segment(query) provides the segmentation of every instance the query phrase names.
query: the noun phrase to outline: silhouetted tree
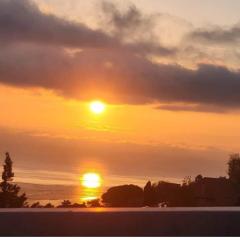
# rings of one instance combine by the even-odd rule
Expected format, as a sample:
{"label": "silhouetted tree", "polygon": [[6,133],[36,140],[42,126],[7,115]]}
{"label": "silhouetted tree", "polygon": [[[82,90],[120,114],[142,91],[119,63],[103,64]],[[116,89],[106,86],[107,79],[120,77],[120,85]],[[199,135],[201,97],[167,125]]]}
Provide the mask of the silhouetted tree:
{"label": "silhouetted tree", "polygon": [[200,174],[196,176],[195,179],[196,184],[197,183],[202,181],[203,180],[203,176]]}
{"label": "silhouetted tree", "polygon": [[100,199],[94,199],[87,202],[87,204],[88,207],[96,208],[97,207],[102,207],[100,203]]}
{"label": "silhouetted tree", "polygon": [[50,203],[48,203],[43,207],[46,208],[54,208],[54,205]]}
{"label": "silhouetted tree", "polygon": [[79,203],[75,203],[71,205],[71,208],[86,208],[87,207],[85,203],[84,202],[80,204]]}
{"label": "silhouetted tree", "polygon": [[10,157],[9,153],[6,153],[6,157],[5,162],[3,166],[2,181],[0,184],[1,191],[0,194],[0,207],[3,208],[15,208],[26,207],[27,205],[26,201],[27,199],[25,193],[19,195],[20,187],[16,184],[11,183],[13,180],[14,174],[12,170],[12,161]]}
{"label": "silhouetted tree", "polygon": [[41,202],[37,202],[33,203],[30,207],[31,208],[43,208],[43,206],[39,203]]}
{"label": "silhouetted tree", "polygon": [[45,206],[40,204],[40,202],[36,202],[34,203],[29,207],[32,208],[54,208],[54,205],[50,203],[47,203]]}
{"label": "silhouetted tree", "polygon": [[186,176],[183,180],[183,181],[182,185],[185,186],[189,186],[192,182],[191,176]]}
{"label": "silhouetted tree", "polygon": [[181,185],[179,184],[162,181],[158,181],[160,182],[156,185],[155,184],[153,185],[156,189],[157,196],[158,202],[159,203],[163,206],[178,206],[179,204],[181,188]]}
{"label": "silhouetted tree", "polygon": [[150,181],[148,181],[144,188],[144,206],[150,206],[152,207],[158,205],[157,190],[155,186],[154,188],[154,184],[153,186]]}
{"label": "silhouetted tree", "polygon": [[70,208],[72,204],[71,203],[69,200],[65,200],[61,203],[62,204],[57,207],[59,208]]}
{"label": "silhouetted tree", "polygon": [[143,189],[138,186],[134,185],[124,185],[120,186],[117,186],[110,188],[107,192],[102,195],[102,202],[108,206],[115,207],[139,207],[143,206],[143,202],[144,198],[143,193]]}
{"label": "silhouetted tree", "polygon": [[[180,193],[179,198],[179,205],[181,206],[188,207],[195,206],[196,203],[195,198],[194,188],[195,182],[192,181],[191,176],[186,176],[183,181],[183,184],[182,184]],[[202,177],[198,177],[199,180]]]}
{"label": "silhouetted tree", "polygon": [[72,204],[69,200],[65,200],[61,203],[62,204],[56,207],[59,208],[84,208],[86,207],[85,203],[79,204],[80,203],[76,203]]}
{"label": "silhouetted tree", "polygon": [[229,180],[236,185],[240,186],[240,158],[239,154],[234,154],[230,155],[230,158],[228,162],[228,170]]}

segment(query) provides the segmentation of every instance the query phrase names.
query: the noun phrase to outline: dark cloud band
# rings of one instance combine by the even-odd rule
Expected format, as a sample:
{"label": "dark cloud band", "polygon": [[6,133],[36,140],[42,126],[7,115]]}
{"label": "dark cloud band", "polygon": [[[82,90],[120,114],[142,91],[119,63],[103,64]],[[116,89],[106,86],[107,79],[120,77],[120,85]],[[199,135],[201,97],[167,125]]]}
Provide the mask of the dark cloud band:
{"label": "dark cloud band", "polygon": [[[165,48],[153,41],[140,39],[127,43],[122,41],[121,33],[125,32],[124,28],[127,20],[145,27],[143,20],[136,9],[132,9],[125,18],[118,17],[116,9],[112,8],[113,14],[115,20],[114,27],[121,26],[121,30],[110,35],[100,30],[93,30],[83,24],[73,23],[60,18],[42,13],[35,5],[26,0],[1,0],[0,5],[0,79],[2,83],[25,87],[42,87],[55,90],[65,96],[81,99],[100,97],[113,102],[133,104],[158,102],[167,104],[179,102],[187,104],[199,104],[203,106],[212,105],[206,108],[208,112],[216,106],[217,111],[222,108],[240,108],[240,73],[236,71],[231,71],[225,67],[203,64],[198,66],[195,70],[185,68],[178,65],[167,65],[155,63],[149,60],[149,55],[167,56],[175,54],[176,50]],[[72,48],[79,48],[78,52],[71,54],[66,51],[65,47]],[[187,108],[194,112],[194,108]],[[128,26],[127,32],[131,31]],[[204,111],[203,107],[199,108]]]}

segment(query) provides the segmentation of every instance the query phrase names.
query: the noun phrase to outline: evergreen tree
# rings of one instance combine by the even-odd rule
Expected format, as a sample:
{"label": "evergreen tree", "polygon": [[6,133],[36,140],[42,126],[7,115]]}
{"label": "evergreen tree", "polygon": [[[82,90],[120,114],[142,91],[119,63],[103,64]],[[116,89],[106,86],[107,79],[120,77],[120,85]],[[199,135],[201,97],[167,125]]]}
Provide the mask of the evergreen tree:
{"label": "evergreen tree", "polygon": [[61,205],[58,206],[58,208],[70,208],[72,205],[71,201],[67,200],[63,200],[63,203],[62,201]]}
{"label": "evergreen tree", "polygon": [[230,181],[235,184],[235,185],[240,187],[240,158],[239,154],[233,154],[229,156],[231,157],[230,158],[228,162],[228,173]]}
{"label": "evergreen tree", "polygon": [[13,180],[14,174],[12,170],[12,164],[13,164],[11,159],[9,153],[6,153],[6,157],[5,162],[3,166],[2,181],[0,184],[0,190],[1,188],[0,197],[0,207],[3,208],[18,208],[26,206],[26,202],[27,198],[25,194],[26,193],[19,195],[20,188],[17,184],[13,184],[12,182]]}
{"label": "evergreen tree", "polygon": [[158,204],[158,200],[157,196],[156,187],[149,181],[148,181],[144,188],[144,206],[157,206]]}

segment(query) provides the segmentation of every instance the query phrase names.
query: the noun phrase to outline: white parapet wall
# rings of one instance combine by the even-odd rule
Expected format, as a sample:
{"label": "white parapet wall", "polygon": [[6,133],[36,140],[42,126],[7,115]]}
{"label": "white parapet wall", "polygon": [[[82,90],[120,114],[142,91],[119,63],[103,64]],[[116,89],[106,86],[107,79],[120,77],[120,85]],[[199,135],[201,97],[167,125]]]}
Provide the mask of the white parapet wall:
{"label": "white parapet wall", "polygon": [[0,210],[0,236],[240,236],[240,208],[165,208],[161,209],[157,208],[137,208],[107,209],[103,208],[95,209],[4,209]]}

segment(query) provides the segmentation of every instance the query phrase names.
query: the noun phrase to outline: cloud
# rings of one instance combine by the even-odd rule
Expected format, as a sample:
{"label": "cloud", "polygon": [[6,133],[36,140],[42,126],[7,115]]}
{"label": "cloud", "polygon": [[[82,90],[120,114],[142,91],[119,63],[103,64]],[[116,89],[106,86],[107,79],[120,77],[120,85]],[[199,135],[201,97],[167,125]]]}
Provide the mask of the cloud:
{"label": "cloud", "polygon": [[[0,82],[21,87],[41,87],[51,89],[64,96],[84,100],[98,97],[114,103],[141,104],[150,103],[173,104],[179,103],[200,105],[203,111],[202,105],[208,111],[216,109],[232,109],[240,107],[240,72],[230,70],[226,67],[207,64],[200,64],[193,70],[173,63],[169,64],[157,63],[152,60],[151,55],[162,56],[174,56],[177,50],[162,47],[156,40],[151,41],[151,36],[156,36],[150,31],[146,34],[147,28],[152,29],[153,16],[143,16],[136,7],[132,6],[124,13],[120,13],[114,5],[104,3],[104,11],[112,25],[112,32],[108,33],[101,30],[93,30],[83,24],[71,22],[53,15],[48,15],[41,12],[36,5],[26,0],[1,0],[0,5],[0,40],[5,43],[0,46]],[[71,49],[79,49],[70,54],[66,48]],[[199,107],[187,109],[199,112]],[[130,39],[126,39],[132,32],[134,37]],[[207,107],[207,105],[216,107]]]}
{"label": "cloud", "polygon": [[116,36],[126,42],[139,42],[152,45],[159,46],[159,43],[164,44],[164,46],[175,46],[176,48],[177,43],[182,36],[192,30],[193,26],[188,22],[182,18],[173,16],[165,13],[144,14],[133,4],[129,4],[128,8],[124,10],[119,7],[115,4],[107,1],[103,1],[101,5],[102,14],[101,15],[102,23],[105,28],[111,35]]}
{"label": "cloud", "polygon": [[175,104],[162,104],[155,108],[162,110],[165,110],[177,112],[181,111],[186,112],[190,111],[191,112],[203,112],[208,113],[206,112],[213,113],[225,113],[234,111],[236,109],[228,107],[221,106],[208,104],[182,104],[179,103]]}
{"label": "cloud", "polygon": [[[0,135],[0,156],[4,157],[4,152],[9,151],[14,162],[14,168],[19,169],[25,169],[43,171],[68,172],[77,174],[90,170],[86,167],[92,165],[103,174],[105,172],[112,175],[141,177],[148,176],[163,178],[177,178],[182,179],[187,175],[195,176],[200,173],[204,175],[216,176],[225,175],[226,165],[226,160],[228,157],[228,152],[224,150],[207,148],[203,149],[196,149],[189,147],[172,146],[167,144],[151,145],[115,142],[90,141],[78,139],[77,140],[71,139],[57,138],[33,136],[28,133],[23,133],[12,130],[11,131],[1,128]],[[16,177],[25,177],[19,175]],[[30,148],[25,146],[32,146]]]}
{"label": "cloud", "polygon": [[105,24],[108,25],[108,30],[113,35],[115,35],[122,39],[127,38],[128,41],[135,39],[135,40],[144,39],[148,41],[153,35],[153,30],[155,23],[155,15],[149,15],[145,16],[137,9],[135,5],[130,5],[126,11],[121,11],[114,3],[110,2],[103,1],[101,7],[102,7],[103,17]]}
{"label": "cloud", "polygon": [[205,104],[214,104],[219,106],[232,107],[239,107],[240,101],[239,89],[240,87],[240,72],[233,72],[223,67],[211,65],[199,65],[198,69],[194,70],[190,70],[177,65],[171,65],[155,64],[143,57],[127,52],[116,51],[85,50],[72,56],[60,49],[26,45],[16,47],[6,48],[1,52],[0,59],[0,74],[2,82],[19,86],[40,87],[54,89],[69,97],[73,97],[81,99],[94,97],[98,96],[110,101],[133,104],[138,103],[165,102],[179,102]]}
{"label": "cloud", "polygon": [[235,44],[240,42],[240,25],[238,24],[235,25],[231,27],[225,28],[217,26],[209,28],[203,28],[197,29],[191,32],[188,37],[192,39],[193,39],[207,43],[220,44]]}
{"label": "cloud", "polygon": [[83,24],[79,23],[71,22],[55,16],[42,13],[34,3],[27,0],[0,0],[0,37],[1,41],[12,42],[19,42],[17,41],[40,43],[45,44],[56,45],[85,48],[103,48],[107,46],[108,48],[115,45],[117,40],[108,36],[100,30],[92,30]]}
{"label": "cloud", "polygon": [[163,29],[158,30],[158,25],[159,20],[162,21],[167,18],[170,23],[170,19],[173,20],[173,17],[168,16],[161,14],[144,15],[134,4],[130,4],[125,11],[121,10],[116,5],[111,2],[103,1],[101,5],[102,15],[102,23],[106,30],[110,35],[115,37],[123,42],[128,45],[129,48],[135,50],[139,53],[141,51],[145,53],[156,55],[165,56],[175,55],[178,50],[174,47],[169,45],[163,44],[162,38],[160,41],[159,31],[163,31]]}
{"label": "cloud", "polygon": [[104,31],[96,29],[94,30],[90,28],[83,23],[75,22],[60,18],[51,14],[46,14],[40,11],[36,4],[28,0],[4,0],[0,2],[0,41],[7,43],[22,41],[23,42],[43,44],[57,46],[63,46],[72,48],[95,49],[93,48],[102,49],[122,48],[139,52],[154,51],[157,53],[166,55],[170,54],[174,54],[174,49],[165,48],[150,42],[141,42],[134,44],[124,44],[118,36],[110,36],[106,33]]}

